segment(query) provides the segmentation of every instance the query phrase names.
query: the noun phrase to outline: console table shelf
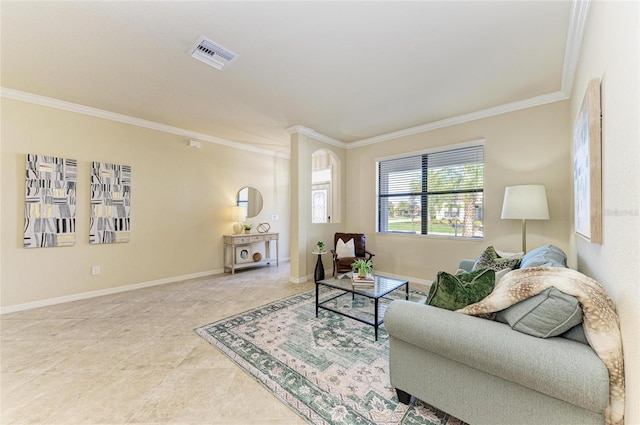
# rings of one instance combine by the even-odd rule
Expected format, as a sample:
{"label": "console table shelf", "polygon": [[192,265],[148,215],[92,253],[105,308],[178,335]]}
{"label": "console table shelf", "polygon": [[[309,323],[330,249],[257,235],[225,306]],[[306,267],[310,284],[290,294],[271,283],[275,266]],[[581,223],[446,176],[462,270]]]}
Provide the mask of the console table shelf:
{"label": "console table shelf", "polygon": [[[279,267],[279,233],[259,233],[257,234],[250,234],[228,235],[223,235],[224,247],[224,272],[230,271],[233,275],[236,269],[268,265],[275,262]],[[254,261],[253,254],[260,252],[262,257],[258,261]],[[264,243],[264,254],[258,249],[254,250],[253,246],[259,246]],[[271,249],[271,242],[275,241],[275,257],[272,256]]]}

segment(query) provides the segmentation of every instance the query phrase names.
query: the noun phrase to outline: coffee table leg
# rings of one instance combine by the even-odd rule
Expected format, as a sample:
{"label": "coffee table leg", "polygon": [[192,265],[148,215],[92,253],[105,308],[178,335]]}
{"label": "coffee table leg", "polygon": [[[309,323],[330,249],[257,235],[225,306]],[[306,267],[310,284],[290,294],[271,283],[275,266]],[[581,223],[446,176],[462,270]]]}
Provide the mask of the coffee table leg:
{"label": "coffee table leg", "polygon": [[406,293],[405,298],[407,300],[409,300],[409,285],[408,281],[405,285],[406,289]]}
{"label": "coffee table leg", "polygon": [[316,291],[315,310],[315,314],[316,318],[318,317],[319,305],[319,286],[317,282],[316,283]]}
{"label": "coffee table leg", "polygon": [[378,304],[379,300],[377,297],[375,300],[374,306],[375,305],[374,319],[374,323],[375,341],[379,340],[378,339]]}

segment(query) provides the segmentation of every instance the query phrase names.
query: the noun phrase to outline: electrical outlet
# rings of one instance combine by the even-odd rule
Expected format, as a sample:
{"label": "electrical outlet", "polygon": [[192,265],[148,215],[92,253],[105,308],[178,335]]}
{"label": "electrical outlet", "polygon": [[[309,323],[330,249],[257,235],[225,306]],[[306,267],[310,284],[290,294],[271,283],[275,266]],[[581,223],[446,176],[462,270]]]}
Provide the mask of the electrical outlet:
{"label": "electrical outlet", "polygon": [[279,215],[277,214],[273,214],[272,217],[272,221],[278,221],[279,219]]}
{"label": "electrical outlet", "polygon": [[100,266],[93,266],[91,271],[92,275],[99,275],[101,271]]}

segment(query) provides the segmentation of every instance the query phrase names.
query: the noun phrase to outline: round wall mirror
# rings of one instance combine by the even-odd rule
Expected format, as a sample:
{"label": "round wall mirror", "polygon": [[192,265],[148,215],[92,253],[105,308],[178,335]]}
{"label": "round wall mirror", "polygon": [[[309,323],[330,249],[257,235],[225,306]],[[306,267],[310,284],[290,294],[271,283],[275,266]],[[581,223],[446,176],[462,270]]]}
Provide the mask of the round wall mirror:
{"label": "round wall mirror", "polygon": [[256,189],[252,187],[244,187],[238,191],[236,198],[236,204],[241,207],[245,209],[246,213],[246,218],[252,218],[258,215],[261,211],[263,207],[263,199],[261,193]]}

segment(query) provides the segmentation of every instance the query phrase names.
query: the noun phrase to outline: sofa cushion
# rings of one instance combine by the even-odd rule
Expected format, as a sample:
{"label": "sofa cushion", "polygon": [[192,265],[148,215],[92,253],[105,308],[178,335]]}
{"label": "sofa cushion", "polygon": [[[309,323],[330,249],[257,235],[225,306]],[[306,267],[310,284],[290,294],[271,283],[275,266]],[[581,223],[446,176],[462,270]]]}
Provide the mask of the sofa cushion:
{"label": "sofa cushion", "polygon": [[552,287],[537,295],[513,305],[499,312],[496,320],[509,324],[514,330],[541,338],[547,338],[562,334],[582,322],[583,316],[581,306],[576,298]]}
{"label": "sofa cushion", "polygon": [[355,249],[354,240],[350,239],[345,243],[342,239],[338,239],[336,246],[336,252],[337,258],[351,258],[355,257]]}
{"label": "sofa cushion", "polygon": [[441,270],[437,275],[436,279],[431,286],[427,299],[426,304],[445,309],[452,310],[456,310],[479,301],[488,295],[493,289],[495,285],[495,271],[491,269],[484,269],[476,271],[452,275]]}
{"label": "sofa cushion", "polygon": [[550,267],[567,267],[567,258],[565,253],[559,248],[552,245],[544,245],[533,250],[524,255],[521,260],[520,268],[541,266]]}
{"label": "sofa cushion", "polygon": [[583,343],[584,344],[590,345],[586,336],[584,332],[583,324],[580,323],[562,334],[560,336],[564,338]]}
{"label": "sofa cushion", "polygon": [[495,270],[512,269],[517,268],[520,262],[520,258],[502,258],[496,251],[493,246],[489,246],[482,252],[475,262],[472,270],[479,270],[489,268]]}

